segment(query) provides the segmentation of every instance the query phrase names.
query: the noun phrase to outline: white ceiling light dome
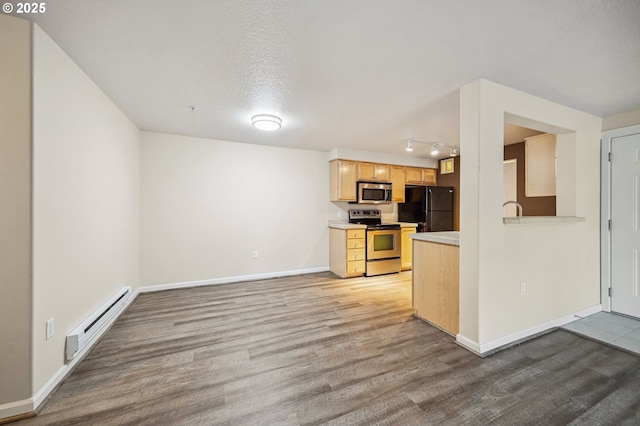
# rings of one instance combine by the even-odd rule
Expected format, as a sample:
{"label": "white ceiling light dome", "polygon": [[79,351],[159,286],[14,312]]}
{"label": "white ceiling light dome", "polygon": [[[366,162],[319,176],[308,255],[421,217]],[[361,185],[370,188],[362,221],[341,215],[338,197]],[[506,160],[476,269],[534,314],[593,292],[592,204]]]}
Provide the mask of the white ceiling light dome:
{"label": "white ceiling light dome", "polygon": [[251,119],[253,126],[258,129],[268,131],[272,131],[280,129],[282,124],[282,120],[278,117],[273,115],[264,114],[254,115]]}

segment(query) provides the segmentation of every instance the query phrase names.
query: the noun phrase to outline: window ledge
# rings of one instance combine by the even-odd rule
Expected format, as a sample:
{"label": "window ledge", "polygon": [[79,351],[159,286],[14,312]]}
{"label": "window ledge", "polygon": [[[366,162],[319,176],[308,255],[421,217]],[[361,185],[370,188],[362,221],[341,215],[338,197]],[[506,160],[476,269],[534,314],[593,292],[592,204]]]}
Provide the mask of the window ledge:
{"label": "window ledge", "polygon": [[534,224],[557,223],[568,223],[585,222],[585,217],[567,216],[523,216],[521,217],[503,217],[503,222],[505,225],[522,224]]}

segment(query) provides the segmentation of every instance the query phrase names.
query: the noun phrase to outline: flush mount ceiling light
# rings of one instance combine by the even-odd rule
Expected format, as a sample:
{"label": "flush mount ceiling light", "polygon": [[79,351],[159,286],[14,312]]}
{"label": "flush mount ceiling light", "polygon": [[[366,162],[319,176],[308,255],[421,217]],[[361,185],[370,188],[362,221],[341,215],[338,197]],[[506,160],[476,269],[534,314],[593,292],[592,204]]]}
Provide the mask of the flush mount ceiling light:
{"label": "flush mount ceiling light", "polygon": [[277,130],[281,128],[282,121],[278,116],[263,114],[259,114],[261,115],[256,115],[252,117],[252,123],[255,128],[262,130],[268,131],[272,131]]}
{"label": "flush mount ceiling light", "polygon": [[406,151],[411,152],[413,151],[413,140],[409,139],[407,142]]}

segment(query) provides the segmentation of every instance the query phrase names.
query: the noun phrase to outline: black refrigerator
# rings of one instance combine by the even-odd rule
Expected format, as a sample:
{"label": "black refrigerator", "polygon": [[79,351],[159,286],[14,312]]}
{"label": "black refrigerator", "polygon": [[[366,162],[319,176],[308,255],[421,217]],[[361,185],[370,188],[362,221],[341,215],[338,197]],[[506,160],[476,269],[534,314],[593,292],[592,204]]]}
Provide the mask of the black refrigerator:
{"label": "black refrigerator", "polygon": [[449,231],[453,230],[453,201],[454,189],[451,187],[428,186],[405,187],[405,203],[398,203],[398,220],[401,222],[410,222],[418,224],[417,232]]}

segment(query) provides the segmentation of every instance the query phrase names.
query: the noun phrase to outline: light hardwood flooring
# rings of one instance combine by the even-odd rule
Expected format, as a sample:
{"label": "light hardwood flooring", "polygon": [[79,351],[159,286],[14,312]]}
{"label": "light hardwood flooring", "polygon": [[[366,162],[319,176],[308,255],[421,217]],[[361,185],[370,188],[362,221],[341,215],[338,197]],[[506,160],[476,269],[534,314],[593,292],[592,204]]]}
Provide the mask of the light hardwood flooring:
{"label": "light hardwood flooring", "polygon": [[640,424],[640,358],[570,333],[559,330],[482,359],[456,345],[452,337],[413,317],[410,302],[410,272],[385,276],[342,280],[325,273],[259,281],[141,294],[44,405],[37,417],[14,423],[19,426],[36,425],[354,425],[440,425],[521,425],[525,424],[564,425]]}

